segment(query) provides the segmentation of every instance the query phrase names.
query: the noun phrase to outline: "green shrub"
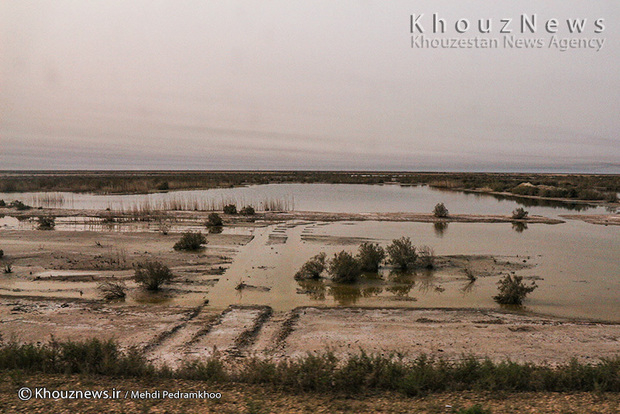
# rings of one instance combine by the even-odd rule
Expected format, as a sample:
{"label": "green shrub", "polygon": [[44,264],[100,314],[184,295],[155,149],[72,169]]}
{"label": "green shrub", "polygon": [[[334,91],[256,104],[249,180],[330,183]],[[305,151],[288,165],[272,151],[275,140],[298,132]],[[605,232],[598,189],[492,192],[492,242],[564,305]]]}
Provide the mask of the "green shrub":
{"label": "green shrub", "polygon": [[134,278],[135,282],[148,290],[155,291],[159,290],[162,285],[170,282],[174,276],[168,267],[160,262],[156,261],[148,261],[148,260],[136,265]]}
{"label": "green shrub", "polygon": [[341,251],[332,258],[329,263],[329,272],[332,276],[332,278],[335,282],[350,283],[357,281],[362,272],[360,264],[353,255],[345,251]]}
{"label": "green shrub", "polygon": [[4,254],[4,252],[1,248],[0,250],[0,259],[3,258]]}
{"label": "green shrub", "polygon": [[413,268],[415,265],[417,258],[416,248],[412,243],[409,237],[403,237],[399,239],[394,239],[390,245],[386,249],[389,259],[389,263],[399,270],[405,270]]}
{"label": "green shrub", "polygon": [[29,206],[18,200],[14,200],[16,201],[12,201],[9,205],[9,207],[11,207],[21,211],[26,210],[28,210],[32,208],[33,207]]}
{"label": "green shrub", "polygon": [[235,204],[228,204],[223,207],[223,213],[226,214],[232,215],[237,214],[237,209]]}
{"label": "green shrub", "polygon": [[434,216],[440,218],[444,218],[448,217],[449,213],[448,209],[445,207],[444,203],[438,203],[434,208],[433,212]]}
{"label": "green shrub", "polygon": [[2,199],[0,199],[0,207],[4,207],[6,206],[6,202]]}
{"label": "green shrub", "polygon": [[251,206],[246,206],[242,208],[239,213],[242,215],[246,216],[250,216],[255,215],[255,209]]}
{"label": "green shrub", "polygon": [[156,189],[161,191],[165,191],[169,190],[170,186],[168,181],[165,181],[158,184],[157,183]]}
{"label": "green shrub", "polygon": [[498,282],[499,295],[493,296],[493,299],[500,304],[508,304],[521,305],[526,295],[537,289],[537,286],[534,281],[530,286],[526,286],[523,282],[523,276],[517,276],[511,277],[511,275],[507,275]]}
{"label": "green shrub", "polygon": [[223,225],[223,221],[219,214],[217,213],[210,213],[208,216],[206,223],[205,223],[207,227],[218,227]]}
{"label": "green shrub", "polygon": [[[156,367],[148,361],[146,354],[135,348],[124,350],[113,341],[91,339],[81,342],[52,342],[41,344],[7,342],[0,344],[0,371],[24,371],[29,373],[106,375],[115,377],[158,378],[173,378],[235,384],[268,384],[293,393],[319,392],[337,395],[343,392],[354,394],[371,392],[373,396],[382,391],[396,391],[410,396],[423,395],[433,392],[489,391],[526,392],[620,392],[620,357],[613,357],[590,363],[582,363],[574,359],[570,363],[554,366],[506,361],[498,362],[467,355],[455,360],[435,359],[422,354],[409,362],[394,354],[382,354],[370,355],[363,353],[338,359],[332,351],[309,354],[296,358],[277,360],[249,357],[235,365],[218,355],[205,360],[185,361],[180,368]],[[457,412],[472,414],[489,413],[484,408],[473,406]]]}
{"label": "green shrub", "polygon": [[200,232],[187,232],[182,235],[180,240],[174,245],[174,249],[176,250],[195,251],[200,249],[202,245],[207,243],[205,236]]}
{"label": "green shrub", "polygon": [[325,270],[326,266],[326,255],[323,251],[313,257],[303,264],[299,271],[295,274],[294,278],[297,280],[314,279],[320,278],[321,273]]}
{"label": "green shrub", "polygon": [[512,218],[515,219],[524,219],[528,217],[529,212],[524,209],[525,208],[519,207],[513,211],[512,214]]}
{"label": "green shrub", "polygon": [[41,230],[53,230],[55,227],[55,218],[52,216],[43,216],[38,218],[38,229]]}
{"label": "green shrub", "polygon": [[385,257],[385,252],[383,248],[378,244],[367,242],[363,242],[359,247],[358,253],[356,257],[361,267],[361,271],[372,272],[377,272],[379,268]]}

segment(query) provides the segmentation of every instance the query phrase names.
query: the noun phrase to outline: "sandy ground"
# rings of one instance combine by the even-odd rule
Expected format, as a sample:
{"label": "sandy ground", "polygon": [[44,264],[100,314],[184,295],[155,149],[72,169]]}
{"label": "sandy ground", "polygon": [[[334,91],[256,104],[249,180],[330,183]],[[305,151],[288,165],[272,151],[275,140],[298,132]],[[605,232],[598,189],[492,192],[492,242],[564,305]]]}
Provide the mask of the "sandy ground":
{"label": "sandy ground", "polygon": [[275,313],[267,306],[231,306],[220,313],[206,305],[195,308],[145,305],[118,306],[80,300],[64,301],[4,297],[0,299],[0,330],[4,341],[43,342],[54,338],[62,340],[92,337],[114,338],[123,346],[137,345],[144,348],[149,358],[155,363],[176,366],[184,359],[202,359],[217,355],[233,359],[253,355],[274,358],[286,358],[330,350],[341,356],[361,351],[386,354],[398,352],[412,358],[422,354],[449,359],[457,359],[464,355],[522,362],[561,364],[576,358],[585,362],[593,362],[620,354],[620,325],[560,319],[488,310],[456,309],[374,308],[335,308],[301,307],[288,312]]}
{"label": "sandy ground", "polygon": [[[299,211],[289,212],[258,212],[253,216],[249,217],[236,215],[232,216],[222,214],[225,223],[252,222],[258,220],[272,222],[296,220],[319,221],[361,221],[365,220],[382,221],[419,222],[435,222],[439,221],[458,222],[481,223],[517,222],[530,223],[555,224],[563,223],[562,220],[533,215],[521,220],[515,220],[509,215],[487,215],[465,214],[454,214],[444,218],[438,218],[429,213],[334,213]],[[103,210],[42,209],[35,209],[20,211],[14,209],[0,208],[0,215],[7,215],[24,218],[50,215],[56,217],[88,217],[97,218],[109,216],[111,212]],[[210,212],[200,211],[177,211],[173,212],[151,212],[152,217],[159,215],[163,218],[180,220],[189,219],[203,224]],[[133,216],[128,213],[113,213],[114,217],[129,218]]]}
{"label": "sandy ground", "polygon": [[[0,295],[0,337],[1,341],[42,342],[57,339],[114,338],[123,346],[135,345],[143,348],[152,362],[174,366],[189,358],[206,358],[216,354],[232,360],[252,355],[274,358],[296,357],[310,352],[332,350],[340,355],[365,351],[372,353],[404,353],[412,358],[422,353],[453,360],[465,355],[541,363],[562,364],[573,358],[591,362],[620,354],[620,325],[578,321],[488,310],[462,309],[370,308],[332,308],[302,307],[286,312],[274,312],[269,306],[234,306],[216,309],[200,299],[235,258],[240,248],[252,240],[253,236],[238,234],[208,234],[208,249],[193,253],[178,252],[171,249],[179,234],[164,235],[156,232],[118,232],[10,230],[2,229],[0,243],[6,255],[1,264],[13,263],[13,273],[2,275],[4,283]],[[131,291],[138,288],[130,281],[134,264],[145,259],[163,260],[179,276],[169,289],[199,296],[199,306],[165,303],[106,303],[98,298],[96,287],[99,281],[112,277],[126,280]],[[436,220],[431,215],[327,215],[317,213],[310,218],[318,220],[384,219],[389,220]],[[498,262],[490,256],[479,256],[477,272],[500,271]],[[442,266],[453,266],[457,273],[462,266],[472,265],[468,257],[450,256]],[[268,220],[292,220],[315,213],[266,214]],[[502,218],[472,216],[472,220],[510,220]],[[359,243],[356,239],[331,241],[336,244]],[[320,238],[315,243],[331,242]]]}
{"label": "sandy ground", "polygon": [[561,215],[559,216],[566,219],[575,220],[581,220],[588,223],[592,224],[605,225],[620,225],[620,215],[616,214],[610,214],[606,215]]}

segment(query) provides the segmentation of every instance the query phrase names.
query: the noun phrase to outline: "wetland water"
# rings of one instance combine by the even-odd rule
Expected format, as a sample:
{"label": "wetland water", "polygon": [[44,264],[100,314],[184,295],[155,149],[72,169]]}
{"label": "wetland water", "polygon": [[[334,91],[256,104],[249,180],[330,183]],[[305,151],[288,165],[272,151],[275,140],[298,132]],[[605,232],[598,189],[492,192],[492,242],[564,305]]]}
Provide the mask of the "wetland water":
{"label": "wetland water", "polygon": [[[363,240],[372,240],[386,246],[392,239],[408,235],[416,245],[431,245],[437,255],[494,256],[500,261],[510,261],[514,266],[504,270],[534,279],[539,287],[526,299],[526,309],[533,312],[570,317],[599,319],[620,322],[620,227],[596,225],[570,220],[557,225],[529,224],[527,228],[516,228],[510,223],[448,223],[444,229],[431,223],[393,222],[341,222],[329,223],[297,221],[235,230],[254,234],[253,240],[241,247],[232,264],[215,285],[208,287],[208,293],[190,293],[172,296],[169,303],[195,306],[208,297],[211,306],[223,308],[231,304],[267,304],[278,310],[286,310],[303,305],[337,305],[439,307],[471,307],[500,308],[492,299],[500,276],[481,273],[476,283],[470,284],[461,269],[450,268],[407,275],[391,275],[385,270],[380,279],[371,278],[353,286],[337,286],[326,281],[299,283],[292,276],[308,258],[322,251],[330,255],[343,249],[354,252]],[[64,207],[86,209],[111,207],[120,208],[146,200],[153,203],[166,197],[192,197],[196,199],[233,200],[240,205],[266,199],[287,198],[299,211],[354,212],[429,212],[437,202],[444,202],[452,213],[491,214],[508,214],[519,205],[516,201],[480,195],[441,191],[425,187],[306,184],[281,184],[218,190],[173,192],[153,195],[105,196],[74,194]],[[529,213],[552,217],[576,211],[556,206],[528,206]],[[28,197],[36,198],[35,194],[1,195],[6,201],[16,197],[28,203]],[[234,290],[240,281],[260,289]],[[604,208],[588,208],[587,213],[605,213]],[[485,258],[488,271],[496,266]],[[65,230],[80,230],[69,226]]]}
{"label": "wetland water", "polygon": [[443,190],[423,186],[342,184],[269,184],[234,188],[184,191],[173,191],[165,193],[126,195],[103,195],[68,193],[0,193],[0,199],[7,201],[18,199],[29,205],[54,208],[130,210],[145,207],[156,209],[164,209],[170,206],[179,206],[189,210],[196,208],[206,210],[213,206],[217,207],[225,203],[234,203],[239,207],[246,205],[254,205],[259,211],[268,202],[277,202],[286,209],[300,211],[340,212],[349,213],[392,212],[431,212],[436,203],[444,202],[452,214],[508,214],[517,207],[524,206],[533,214],[555,217],[559,214],[586,211],[591,214],[604,213],[605,209],[601,207],[589,207],[583,204],[569,204],[538,200],[521,199],[517,201],[483,194]]}

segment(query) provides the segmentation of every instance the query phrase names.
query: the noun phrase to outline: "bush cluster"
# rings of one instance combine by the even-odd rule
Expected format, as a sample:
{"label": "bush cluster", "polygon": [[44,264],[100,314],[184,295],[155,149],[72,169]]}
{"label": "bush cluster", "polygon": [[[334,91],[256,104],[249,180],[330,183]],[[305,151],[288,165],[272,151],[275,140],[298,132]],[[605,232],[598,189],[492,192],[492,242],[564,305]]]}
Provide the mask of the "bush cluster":
{"label": "bush cluster", "polygon": [[524,219],[528,217],[529,212],[524,209],[525,208],[519,207],[513,211],[512,214],[512,218],[515,219]]}
{"label": "bush cluster", "polygon": [[326,268],[326,255],[323,251],[313,257],[307,261],[295,275],[294,278],[297,280],[314,279],[318,279]]}
{"label": "bush cluster", "polygon": [[433,249],[427,246],[421,246],[418,252],[408,236],[393,240],[385,250],[377,243],[365,242],[360,245],[356,256],[344,250],[334,255],[330,260],[326,261],[325,253],[321,253],[308,260],[295,275],[295,280],[319,279],[324,270],[328,271],[334,281],[339,282],[354,282],[365,272],[373,273],[378,272],[387,255],[389,264],[393,265],[396,269],[406,271],[418,266],[425,268],[433,268],[435,264],[435,257]]}
{"label": "bush cluster", "polygon": [[42,216],[38,218],[38,229],[41,230],[53,230],[55,227],[55,217],[51,216]]}
{"label": "bush cluster", "polygon": [[361,265],[357,259],[351,254],[345,251],[340,252],[335,254],[333,258],[330,261],[328,266],[329,272],[332,276],[332,278],[335,282],[350,283],[357,281],[362,273]]}
{"label": "bush cluster", "polygon": [[22,202],[18,200],[15,200],[8,204],[8,207],[17,209],[18,211],[28,210],[32,208],[31,206],[27,205]]}
{"label": "bush cluster", "polygon": [[393,240],[386,250],[389,257],[389,263],[399,270],[405,271],[414,267],[416,263],[417,257],[416,247],[412,243],[409,237],[402,237],[402,238]]}
{"label": "bush cluster", "polygon": [[223,213],[226,214],[232,215],[237,214],[237,209],[235,204],[228,204],[223,207]]}
{"label": "bush cluster", "polygon": [[255,215],[255,209],[251,206],[244,206],[239,212],[239,214],[246,216],[250,216]]}
{"label": "bush cluster", "polygon": [[445,207],[444,203],[439,203],[435,205],[433,212],[434,216],[440,218],[444,218],[448,217],[449,213],[448,209]]}
{"label": "bush cluster", "polygon": [[223,221],[219,214],[214,212],[208,215],[206,223],[205,222],[206,227],[219,227],[223,225]]}
{"label": "bush cluster", "polygon": [[379,268],[385,257],[385,252],[383,248],[376,243],[364,242],[359,246],[358,253],[356,257],[360,264],[361,270],[367,272],[377,272]]}
{"label": "bush cluster", "polygon": [[521,305],[526,296],[537,288],[535,282],[528,286],[523,283],[523,277],[515,275],[515,276],[507,275],[498,282],[499,294],[493,297],[493,298],[497,303],[502,304]]}
{"label": "bush cluster", "polygon": [[200,232],[187,232],[182,235],[180,240],[173,246],[174,250],[195,251],[199,250],[203,244],[207,243],[206,237]]}
{"label": "bush cluster", "polygon": [[147,260],[136,265],[134,278],[135,282],[150,291],[156,291],[160,289],[162,285],[170,282],[174,277],[169,267],[157,261],[149,261]]}

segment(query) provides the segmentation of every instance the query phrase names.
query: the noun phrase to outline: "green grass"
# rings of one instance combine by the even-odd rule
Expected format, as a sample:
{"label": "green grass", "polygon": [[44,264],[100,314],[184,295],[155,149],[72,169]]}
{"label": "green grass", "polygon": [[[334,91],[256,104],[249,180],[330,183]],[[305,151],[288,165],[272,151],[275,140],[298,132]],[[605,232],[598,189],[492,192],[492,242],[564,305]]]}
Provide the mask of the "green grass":
{"label": "green grass", "polygon": [[272,385],[278,388],[295,392],[310,392],[355,394],[379,391],[396,391],[409,396],[423,395],[434,392],[483,391],[536,392],[544,391],[571,392],[577,391],[620,392],[620,357],[605,359],[593,364],[585,364],[574,360],[567,364],[556,367],[506,361],[497,363],[488,359],[480,360],[473,357],[465,357],[453,362],[421,355],[410,361],[396,355],[370,355],[363,352],[341,359],[329,352],[310,354],[300,358],[276,361],[255,357],[240,360],[230,363],[216,357],[202,361],[188,361],[177,369],[153,366],[138,348],[123,350],[114,342],[91,339],[80,342],[71,341],[63,342],[54,341],[44,344],[26,344],[8,343],[0,346],[0,370],[14,372],[106,375],[117,377],[143,377],[172,378],[207,381],[215,383],[238,383]]}

